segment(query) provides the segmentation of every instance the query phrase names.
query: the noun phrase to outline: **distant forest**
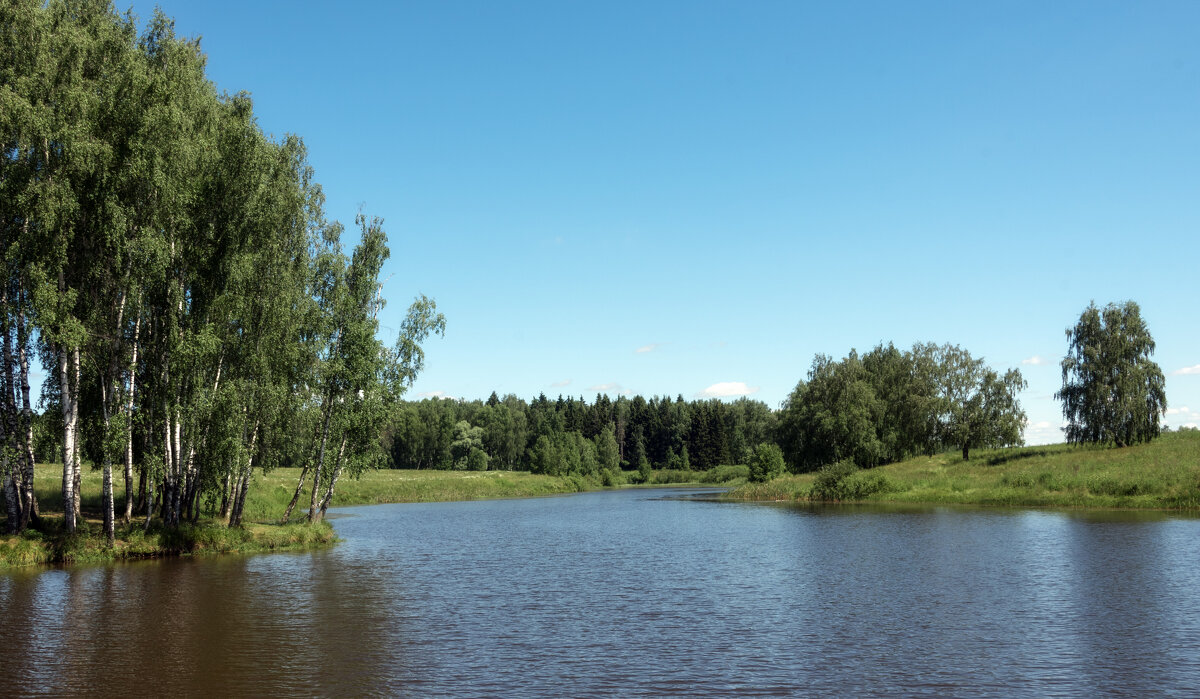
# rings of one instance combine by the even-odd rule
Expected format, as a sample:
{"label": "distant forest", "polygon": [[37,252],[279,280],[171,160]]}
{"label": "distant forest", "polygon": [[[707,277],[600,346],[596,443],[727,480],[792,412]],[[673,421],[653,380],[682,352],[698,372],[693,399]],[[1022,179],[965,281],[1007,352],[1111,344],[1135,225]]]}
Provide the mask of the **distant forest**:
{"label": "distant forest", "polygon": [[396,468],[527,470],[555,475],[592,475],[603,469],[651,467],[702,471],[718,465],[744,463],[747,453],[756,445],[774,440],[777,416],[764,402],[742,399],[727,403],[715,399],[686,401],[681,397],[619,397],[614,400],[601,393],[589,404],[585,399],[559,396],[554,401],[542,394],[529,403],[511,394],[500,399],[494,392],[486,402],[437,399],[403,403],[382,438]]}
{"label": "distant forest", "polygon": [[517,469],[556,475],[592,475],[605,469],[665,469],[706,470],[716,466],[750,464],[757,446],[778,444],[792,472],[809,471],[844,460],[866,468],[920,454],[955,449],[968,459],[971,449],[1021,444],[1025,417],[1016,396],[1027,384],[1015,368],[1001,375],[956,345],[917,344],[909,351],[881,344],[861,356],[853,350],[840,361],[818,354],[805,380],[801,380],[778,412],[761,402],[744,398],[729,402],[664,397],[620,397],[614,400],[601,393],[589,404],[584,398],[539,396],[530,403],[511,395],[500,398],[494,392],[486,402],[439,399],[402,403],[382,438],[395,468]]}

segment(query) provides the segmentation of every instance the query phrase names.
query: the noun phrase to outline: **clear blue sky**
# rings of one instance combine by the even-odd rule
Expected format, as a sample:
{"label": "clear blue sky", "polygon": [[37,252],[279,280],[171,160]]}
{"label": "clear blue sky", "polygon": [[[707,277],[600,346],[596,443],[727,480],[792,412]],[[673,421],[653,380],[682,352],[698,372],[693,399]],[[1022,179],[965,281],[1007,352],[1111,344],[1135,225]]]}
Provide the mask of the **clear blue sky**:
{"label": "clear blue sky", "polygon": [[[1200,220],[1200,3],[1192,2],[490,2],[245,2],[163,0],[181,35],[202,35],[211,77],[225,92],[250,91],[263,129],[304,137],[332,217],[351,225],[357,207],[385,218],[392,248],[383,332],[389,341],[407,304],[418,291],[434,297],[449,321],[446,337],[428,343],[428,366],[412,392],[481,399],[490,393],[595,395],[599,391],[693,396],[742,390],[777,408],[820,352],[839,356],[883,342],[957,342],[999,369],[1017,366],[1026,374],[1030,442],[1060,441],[1059,362],[1066,349],[1064,331],[1090,301],[1137,300],[1156,340],[1174,424],[1200,423],[1200,325],[1196,291]],[[144,19],[154,8],[148,3],[132,7]]]}

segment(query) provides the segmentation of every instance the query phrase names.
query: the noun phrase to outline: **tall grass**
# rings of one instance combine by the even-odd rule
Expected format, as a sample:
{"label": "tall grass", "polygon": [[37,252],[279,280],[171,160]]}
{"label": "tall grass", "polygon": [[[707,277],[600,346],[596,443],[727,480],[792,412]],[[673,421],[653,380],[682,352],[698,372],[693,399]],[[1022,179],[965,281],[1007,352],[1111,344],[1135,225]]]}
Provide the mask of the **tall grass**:
{"label": "tall grass", "polygon": [[1169,509],[1200,509],[1200,432],[1167,433],[1151,443],[1118,449],[1089,446],[1053,445],[977,452],[969,462],[952,453],[913,459],[844,476],[843,497],[830,497],[819,489],[813,493],[820,474],[781,477],[767,484],[741,486],[727,494],[728,498],[750,500],[845,500],[885,502],[978,504],[982,505]]}

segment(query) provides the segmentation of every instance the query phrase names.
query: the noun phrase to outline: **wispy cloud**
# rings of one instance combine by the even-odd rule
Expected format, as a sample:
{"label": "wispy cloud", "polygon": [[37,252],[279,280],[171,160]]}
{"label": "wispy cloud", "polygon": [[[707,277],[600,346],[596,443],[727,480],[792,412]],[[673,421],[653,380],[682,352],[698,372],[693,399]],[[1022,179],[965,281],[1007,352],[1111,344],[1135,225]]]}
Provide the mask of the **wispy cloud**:
{"label": "wispy cloud", "polygon": [[649,353],[654,351],[663,345],[661,343],[652,343],[637,348],[634,353],[640,354]]}
{"label": "wispy cloud", "polygon": [[1034,365],[1036,366],[1050,364],[1050,360],[1039,355],[1033,355],[1033,356],[1022,360],[1020,364],[1027,365]]}
{"label": "wispy cloud", "polygon": [[600,392],[621,392],[623,387],[619,384],[614,382],[606,383],[590,386],[588,390]]}
{"label": "wispy cloud", "polygon": [[697,393],[695,396],[705,398],[716,398],[731,397],[749,395],[757,392],[759,387],[749,387],[745,382],[720,382],[712,385]]}
{"label": "wispy cloud", "polygon": [[1198,364],[1193,366],[1182,368],[1172,372],[1172,375],[1200,375],[1200,364]]}
{"label": "wispy cloud", "polygon": [[555,381],[549,385],[553,388],[559,388],[567,386],[571,384],[572,380],[570,379]]}
{"label": "wispy cloud", "polygon": [[437,390],[439,391],[421,392],[416,395],[421,398],[446,398],[450,397],[443,391]]}

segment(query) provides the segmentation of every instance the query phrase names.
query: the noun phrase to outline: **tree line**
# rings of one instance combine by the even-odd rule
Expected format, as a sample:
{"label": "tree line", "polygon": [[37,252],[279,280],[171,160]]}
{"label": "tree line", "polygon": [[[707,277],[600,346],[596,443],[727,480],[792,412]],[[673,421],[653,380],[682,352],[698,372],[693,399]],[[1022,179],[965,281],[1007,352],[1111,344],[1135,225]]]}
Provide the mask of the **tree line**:
{"label": "tree line", "polygon": [[1025,417],[1017,395],[1027,385],[1016,368],[1001,374],[956,345],[918,344],[906,351],[882,344],[861,356],[853,350],[840,361],[818,354],[805,380],[801,380],[778,412],[763,403],[745,398],[730,402],[663,397],[652,398],[598,395],[590,404],[581,397],[549,399],[543,394],[529,403],[511,394],[500,399],[494,392],[486,402],[437,399],[403,403],[382,436],[395,468],[530,470],[537,473],[593,475],[607,469],[643,470],[653,468],[706,470],[718,465],[767,463],[773,456],[756,452],[761,445],[778,445],[792,472],[808,472],[845,459],[865,468],[950,449],[960,450],[965,460],[972,449],[1021,444]]}
{"label": "tree line", "polygon": [[774,439],[776,414],[763,402],[745,399],[729,402],[663,397],[620,396],[615,399],[599,393],[590,404],[582,397],[548,399],[543,393],[529,403],[511,394],[501,398],[494,393],[485,401],[434,399],[403,403],[383,435],[394,465],[401,468],[526,470],[554,475],[599,475],[604,471],[661,469],[704,470],[717,465],[744,463],[751,448]]}
{"label": "tree line", "polygon": [[86,459],[102,469],[102,531],[114,540],[114,467],[124,478],[123,519],[159,517],[168,528],[198,519],[202,510],[221,514],[237,527],[253,472],[286,463],[302,464],[311,489],[310,519],[321,518],[340,476],[385,460],[377,438],[395,401],[423,367],[422,341],[445,328],[432,300],[420,296],[410,307],[394,347],[376,339],[380,294],[379,271],[389,252],[381,220],[358,216],[359,242],[347,256],[339,223],[329,221],[300,137],[270,138],[257,124],[249,95],[220,93],[207,77],[199,41],[176,37],[171,20],[157,11],[140,32],[132,15],[118,15],[106,2],[15,0],[0,8],[0,338],[0,446],[0,469],[9,529],[20,532],[41,515],[33,490],[34,426],[29,383],[30,363],[40,359],[47,375],[43,393],[61,431],[63,526],[70,533],[79,525],[81,465]]}

